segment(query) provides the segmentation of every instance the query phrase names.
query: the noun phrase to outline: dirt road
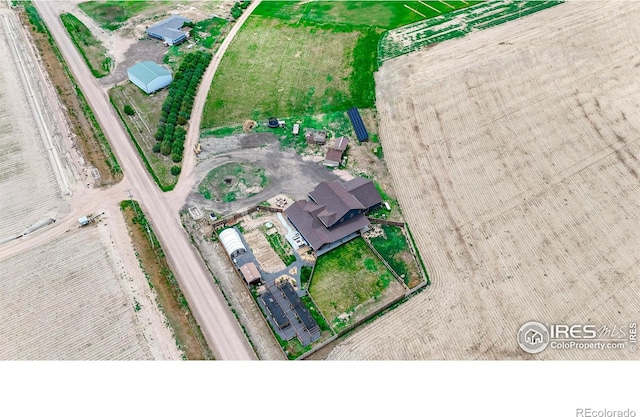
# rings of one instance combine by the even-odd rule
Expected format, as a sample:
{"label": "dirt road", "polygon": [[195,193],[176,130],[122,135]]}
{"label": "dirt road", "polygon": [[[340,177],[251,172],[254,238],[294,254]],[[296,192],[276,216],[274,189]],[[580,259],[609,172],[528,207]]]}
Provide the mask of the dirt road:
{"label": "dirt road", "polygon": [[169,193],[167,197],[174,211],[178,211],[184,203],[189,193],[195,185],[195,180],[194,171],[196,164],[196,159],[195,155],[192,151],[199,139],[202,114],[210,86],[223,56],[235,36],[246,20],[260,3],[262,0],[254,0],[237,21],[224,40],[213,58],[204,75],[199,88],[194,104],[187,134],[185,146],[186,150],[179,182],[173,191]]}
{"label": "dirt road", "polygon": [[[170,265],[177,276],[181,287],[202,330],[216,358],[242,360],[255,359],[255,355],[248,342],[207,269],[191,244],[183,230],[176,212],[155,184],[141,162],[138,154],[122,127],[106,95],[86,66],[82,58],[72,43],[58,17],[57,2],[39,1],[34,3],[50,30],[76,80],[82,88],[102,128],[119,160],[127,179],[131,185],[133,198],[141,202],[148,215],[150,221],[167,254]],[[198,112],[194,106],[194,115]]]}

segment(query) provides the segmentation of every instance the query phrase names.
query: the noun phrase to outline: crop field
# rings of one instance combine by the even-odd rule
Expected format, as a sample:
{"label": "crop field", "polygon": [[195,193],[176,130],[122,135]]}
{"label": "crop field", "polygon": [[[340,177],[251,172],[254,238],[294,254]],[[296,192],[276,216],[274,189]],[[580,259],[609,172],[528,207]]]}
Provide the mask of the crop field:
{"label": "crop field", "polygon": [[511,20],[517,19],[562,3],[556,0],[542,1],[537,0],[529,1],[512,1],[503,0],[484,2],[473,6],[397,28],[384,33],[379,45],[378,60],[383,61],[418,50],[432,44],[463,36],[473,31],[486,29]]}
{"label": "crop field", "polygon": [[336,330],[343,328],[356,321],[386,301],[387,296],[391,293],[395,294],[399,287],[402,295],[402,287],[366,244],[362,238],[357,238],[319,257],[314,272],[309,290],[318,307]]}
{"label": "crop field", "polygon": [[376,321],[375,325],[362,328],[333,350],[331,359],[639,359],[629,348],[603,350],[551,349],[532,356],[519,349],[515,335],[523,323],[534,320],[544,323],[593,324],[599,329],[626,326],[638,320],[640,241],[640,160],[640,90],[638,46],[640,42],[640,4],[633,2],[568,2],[532,15],[385,62],[377,76],[380,138],[401,205],[433,285]]}
{"label": "crop field", "polygon": [[128,20],[134,16],[152,9],[171,4],[171,1],[157,1],[121,0],[109,0],[105,1],[91,1],[80,3],[78,6],[104,29],[112,31],[118,29]]}
{"label": "crop field", "polygon": [[97,78],[104,77],[110,73],[113,65],[111,57],[108,56],[108,51],[102,44],[80,20],[70,13],[65,13],[60,15],[62,21],[64,26],[68,32],[70,37],[84,59],[93,75]]}
{"label": "crop field", "polygon": [[7,37],[7,33],[3,24],[4,20],[0,18],[0,52],[6,59],[0,60],[0,141],[0,242],[4,239],[21,233],[28,227],[35,223],[50,217],[57,217],[68,210],[61,196],[61,192],[48,155],[45,149],[42,134],[37,127],[17,65],[14,63]]}
{"label": "crop field", "polygon": [[55,360],[99,360],[154,359],[154,350],[144,333],[140,308],[134,296],[127,288],[128,274],[120,264],[110,242],[112,238],[103,224],[77,230],[25,253],[0,261],[0,293],[4,295],[0,308],[0,315],[4,318],[0,322],[0,359]]}

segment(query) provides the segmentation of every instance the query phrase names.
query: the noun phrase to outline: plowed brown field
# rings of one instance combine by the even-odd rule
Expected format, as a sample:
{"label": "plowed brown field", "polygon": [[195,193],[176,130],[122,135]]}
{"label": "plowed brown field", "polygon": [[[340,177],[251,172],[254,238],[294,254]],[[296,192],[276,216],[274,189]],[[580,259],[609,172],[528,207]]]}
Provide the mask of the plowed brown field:
{"label": "plowed brown field", "polygon": [[434,284],[424,292],[347,339],[328,356],[334,359],[491,359],[520,358],[553,359],[639,359],[631,350],[560,350],[548,348],[538,355],[525,354],[517,345],[516,334],[522,324],[533,319],[546,323],[589,323],[613,327],[640,320],[640,231],[640,25],[640,2],[570,2],[521,19],[386,62],[377,74],[377,104],[381,121],[380,135],[399,200]]}

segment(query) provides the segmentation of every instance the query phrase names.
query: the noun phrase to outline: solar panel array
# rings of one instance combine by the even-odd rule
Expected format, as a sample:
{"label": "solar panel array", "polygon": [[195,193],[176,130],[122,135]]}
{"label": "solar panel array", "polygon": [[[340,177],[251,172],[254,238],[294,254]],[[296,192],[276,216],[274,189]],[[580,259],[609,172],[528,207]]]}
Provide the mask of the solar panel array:
{"label": "solar panel array", "polygon": [[354,129],[356,133],[357,138],[359,142],[368,141],[368,133],[366,129],[359,113],[356,107],[352,107],[352,108],[348,110],[348,115],[350,119]]}

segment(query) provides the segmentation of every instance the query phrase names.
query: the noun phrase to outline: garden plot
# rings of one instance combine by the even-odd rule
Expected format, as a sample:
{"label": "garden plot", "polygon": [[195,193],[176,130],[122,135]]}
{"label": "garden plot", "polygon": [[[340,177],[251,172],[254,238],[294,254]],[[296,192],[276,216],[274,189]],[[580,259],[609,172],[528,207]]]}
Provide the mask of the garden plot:
{"label": "garden plot", "polygon": [[6,20],[0,18],[0,54],[7,58],[0,60],[0,142],[0,242],[8,237],[21,234],[26,228],[49,217],[57,218],[68,210],[61,196],[61,190],[58,184],[47,153],[43,145],[42,133],[38,130],[19,71],[19,67],[13,59],[11,49],[4,24]]}
{"label": "garden plot", "polygon": [[156,342],[142,323],[147,322],[147,310],[143,299],[131,290],[130,277],[115,252],[106,223],[77,230],[25,253],[0,261],[0,290],[3,300],[0,306],[0,316],[4,318],[0,323],[0,359],[58,360],[151,359],[163,359],[162,355],[157,353]]}
{"label": "garden plot", "polygon": [[[533,319],[545,323],[591,323],[599,326],[625,326],[638,319],[640,223],[640,102],[640,88],[638,48],[640,41],[640,4],[633,2],[569,2],[521,19],[386,62],[378,74],[377,102],[380,115],[380,136],[398,197],[433,284],[430,288],[347,339],[328,358],[355,359],[482,359],[533,358],[518,348],[516,334],[522,324]],[[639,359],[631,350],[557,350],[549,348],[534,358],[547,359]]]}

